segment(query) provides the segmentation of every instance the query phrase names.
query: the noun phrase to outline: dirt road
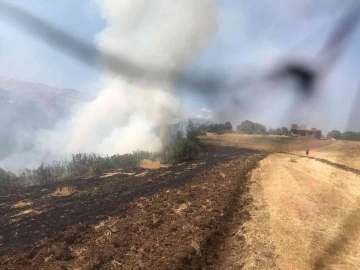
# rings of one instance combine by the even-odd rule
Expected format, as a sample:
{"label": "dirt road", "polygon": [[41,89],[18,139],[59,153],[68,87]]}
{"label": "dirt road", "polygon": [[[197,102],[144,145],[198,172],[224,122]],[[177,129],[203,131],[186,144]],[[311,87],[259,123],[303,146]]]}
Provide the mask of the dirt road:
{"label": "dirt road", "polygon": [[260,166],[253,172],[251,183],[251,194],[254,201],[250,214],[252,219],[237,229],[243,234],[252,251],[247,259],[243,269],[359,269],[360,261],[360,199],[360,179],[359,175],[336,168],[315,160],[303,157],[296,157],[284,154],[273,154],[260,162]]}

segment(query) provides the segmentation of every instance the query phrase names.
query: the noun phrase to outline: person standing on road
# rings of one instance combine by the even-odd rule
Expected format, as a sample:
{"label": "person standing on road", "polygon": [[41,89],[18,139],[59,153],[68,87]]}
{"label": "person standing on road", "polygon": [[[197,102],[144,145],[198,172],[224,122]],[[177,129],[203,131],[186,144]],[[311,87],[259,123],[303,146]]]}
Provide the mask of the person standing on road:
{"label": "person standing on road", "polygon": [[306,155],[309,155],[309,148],[307,148],[306,151]]}

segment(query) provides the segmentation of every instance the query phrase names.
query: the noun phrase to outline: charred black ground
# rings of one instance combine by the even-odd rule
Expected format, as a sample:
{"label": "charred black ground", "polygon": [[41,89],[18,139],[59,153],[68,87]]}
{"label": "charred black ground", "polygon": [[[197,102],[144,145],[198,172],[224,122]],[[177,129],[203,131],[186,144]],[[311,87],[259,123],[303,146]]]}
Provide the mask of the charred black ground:
{"label": "charred black ground", "polygon": [[[207,146],[198,160],[169,167],[150,171],[142,169],[134,171],[132,175],[122,173],[111,176],[72,180],[54,184],[13,190],[9,193],[0,194],[0,207],[2,215],[0,221],[1,232],[0,243],[0,269],[72,269],[77,266],[83,269],[152,269],[180,269],[184,267],[196,269],[200,267],[216,268],[217,256],[217,248],[227,232],[228,223],[241,196],[247,189],[248,174],[265,155],[259,151],[226,147]],[[20,202],[25,202],[25,206],[16,206]],[[59,189],[66,190],[64,194]]]}

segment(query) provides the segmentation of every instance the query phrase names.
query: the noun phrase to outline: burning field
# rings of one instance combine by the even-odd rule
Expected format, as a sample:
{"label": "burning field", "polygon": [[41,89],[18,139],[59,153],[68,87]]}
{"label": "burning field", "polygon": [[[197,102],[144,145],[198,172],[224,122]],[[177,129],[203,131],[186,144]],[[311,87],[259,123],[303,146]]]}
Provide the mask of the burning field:
{"label": "burning field", "polygon": [[[141,168],[131,173],[114,172],[105,174],[101,177],[75,180],[54,184],[27,188],[26,190],[13,190],[9,193],[1,194],[0,204],[1,210],[0,269],[184,269],[215,268],[225,258],[221,251],[233,224],[240,224],[250,217],[244,208],[250,203],[245,199],[248,188],[249,173],[265,155],[260,151],[222,147],[210,147],[197,161],[151,170]],[[239,245],[244,241],[240,236]]]}
{"label": "burning field", "polygon": [[[360,143],[331,140],[314,140],[292,137],[285,126],[274,128],[246,120],[236,127],[236,131],[250,135],[234,134],[233,123],[246,119],[266,122],[271,125],[307,122],[324,130],[351,128],[359,131],[358,111],[360,98],[354,55],[340,59],[359,19],[360,5],[316,4],[305,1],[248,1],[185,0],[181,1],[104,0],[100,1],[80,1],[77,5],[55,0],[52,5],[39,5],[36,1],[0,2],[2,40],[5,47],[0,49],[3,70],[0,74],[0,190],[0,269],[130,269],[359,269],[360,184]],[[360,132],[332,130],[326,137],[360,141]],[[320,130],[304,128],[299,131],[322,139]],[[24,81],[26,80],[55,84],[60,88]],[[81,71],[74,63],[84,65]],[[71,89],[80,87],[85,93]]]}
{"label": "burning field", "polygon": [[[170,166],[165,166],[149,160],[140,163],[141,167],[128,171],[115,170],[106,172],[99,176],[75,179],[22,189],[13,188],[10,192],[0,194],[1,223],[0,248],[0,269],[331,269],[355,269],[359,264],[358,199],[360,193],[359,180],[360,171],[332,161],[311,156],[295,155],[304,145],[296,141],[282,145],[290,149],[261,149],[261,144],[257,143],[257,149],[241,148],[239,141],[231,141],[229,136],[209,136],[198,159]],[[316,155],[338,144],[323,142],[317,149]],[[227,146],[237,143],[237,147]],[[254,136],[253,141],[260,139]]]}

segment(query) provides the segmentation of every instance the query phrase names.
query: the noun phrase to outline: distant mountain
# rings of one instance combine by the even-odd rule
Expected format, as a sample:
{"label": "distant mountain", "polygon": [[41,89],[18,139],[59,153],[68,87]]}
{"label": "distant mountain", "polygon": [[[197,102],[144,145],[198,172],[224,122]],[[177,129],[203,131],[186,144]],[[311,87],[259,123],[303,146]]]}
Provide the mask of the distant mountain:
{"label": "distant mountain", "polygon": [[72,89],[62,89],[41,84],[28,82],[2,77],[0,78],[0,159],[14,150],[20,150],[28,148],[32,146],[34,132],[46,128],[50,128],[55,125],[58,120],[68,115],[74,109],[84,103],[93,99],[92,95]]}
{"label": "distant mountain", "polygon": [[92,99],[92,96],[86,93],[82,92],[72,89],[62,89],[45,85],[43,84],[27,82],[3,77],[0,76],[0,103],[8,103],[12,104],[16,103],[33,102],[43,106],[69,107],[76,104],[80,102],[89,101]]}

